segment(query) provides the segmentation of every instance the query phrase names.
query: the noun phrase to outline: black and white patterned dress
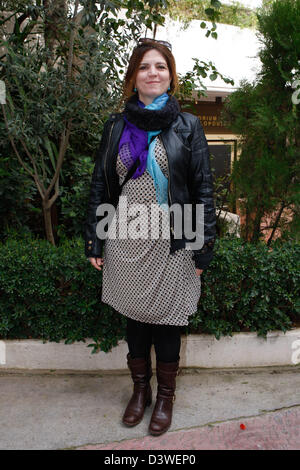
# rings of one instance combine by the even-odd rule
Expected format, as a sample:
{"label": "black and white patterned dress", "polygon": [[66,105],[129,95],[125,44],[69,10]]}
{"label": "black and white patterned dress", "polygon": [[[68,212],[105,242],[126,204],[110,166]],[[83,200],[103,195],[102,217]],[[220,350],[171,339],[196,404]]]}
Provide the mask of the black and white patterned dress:
{"label": "black and white patterned dress", "polygon": [[[142,176],[136,179],[130,179],[123,187],[121,196],[127,196],[127,216],[128,226],[135,227],[136,231],[140,230],[142,238],[125,238],[118,237],[120,214],[120,202],[115,213],[116,229],[116,238],[107,237],[104,244],[104,256],[102,287],[102,301],[110,305],[118,312],[134,320],[154,324],[187,325],[189,316],[197,311],[197,306],[201,292],[201,277],[197,276],[191,250],[181,249],[170,255],[169,227],[164,231],[162,222],[159,227],[159,238],[151,239],[151,204],[157,206],[155,188],[150,174],[146,170]],[[166,152],[159,136],[156,138],[155,157],[164,175],[168,178],[168,162]],[[117,171],[121,185],[128,171],[118,155],[117,162]],[[130,212],[130,207],[135,204],[144,204],[148,212]],[[148,233],[148,240],[144,237]]]}

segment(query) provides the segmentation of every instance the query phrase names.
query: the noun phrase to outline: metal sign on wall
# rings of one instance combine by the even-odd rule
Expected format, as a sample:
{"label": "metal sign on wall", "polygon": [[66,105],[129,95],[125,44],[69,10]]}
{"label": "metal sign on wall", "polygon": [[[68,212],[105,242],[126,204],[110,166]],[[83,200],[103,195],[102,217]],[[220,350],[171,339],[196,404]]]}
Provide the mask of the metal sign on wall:
{"label": "metal sign on wall", "polygon": [[217,133],[226,134],[232,134],[232,132],[229,128],[225,127],[222,121],[220,116],[223,105],[222,103],[198,101],[193,102],[189,101],[182,101],[180,102],[182,110],[197,115],[200,120],[206,134],[213,134]]}

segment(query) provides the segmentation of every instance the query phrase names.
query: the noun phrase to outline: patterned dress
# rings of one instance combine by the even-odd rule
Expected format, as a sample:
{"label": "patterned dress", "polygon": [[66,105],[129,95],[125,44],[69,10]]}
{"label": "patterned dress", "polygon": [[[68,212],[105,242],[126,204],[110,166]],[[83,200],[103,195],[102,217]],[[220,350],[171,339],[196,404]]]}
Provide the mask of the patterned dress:
{"label": "patterned dress", "polygon": [[[192,259],[193,251],[182,248],[170,256],[169,222],[165,212],[160,209],[165,215],[160,216],[159,228],[154,239],[151,223],[153,210],[158,207],[153,179],[146,170],[142,176],[136,179],[131,179],[123,186],[121,196],[126,196],[126,204],[122,208],[119,201],[114,218],[116,233],[115,240],[111,234],[106,239],[104,245],[104,259],[102,279],[102,301],[111,306],[118,312],[132,319],[142,322],[154,324],[187,325],[189,316],[197,311],[197,306],[201,293],[201,278],[196,273],[195,263]],[[159,135],[156,139],[155,157],[164,175],[168,178],[168,159]],[[128,171],[118,155],[117,162],[117,171],[121,185],[124,180]],[[122,224],[122,215],[127,204],[127,224]],[[131,211],[130,207],[137,208],[137,204],[141,204],[148,210]],[[125,225],[130,235],[126,238],[124,231]],[[124,233],[123,238],[118,233]]]}

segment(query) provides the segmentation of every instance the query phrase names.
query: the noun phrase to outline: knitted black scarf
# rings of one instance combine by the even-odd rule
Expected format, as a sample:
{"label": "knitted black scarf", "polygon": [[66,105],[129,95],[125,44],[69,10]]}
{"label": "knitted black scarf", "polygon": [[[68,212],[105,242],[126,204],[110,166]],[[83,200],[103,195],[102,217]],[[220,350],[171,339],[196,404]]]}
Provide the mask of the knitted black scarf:
{"label": "knitted black scarf", "polygon": [[159,110],[151,110],[139,107],[137,102],[138,100],[138,96],[139,95],[135,94],[128,100],[125,106],[124,114],[127,119],[130,122],[140,129],[147,131],[152,131],[161,130],[169,127],[171,123],[175,120],[180,112],[180,106],[176,98],[171,95],[163,108]]}

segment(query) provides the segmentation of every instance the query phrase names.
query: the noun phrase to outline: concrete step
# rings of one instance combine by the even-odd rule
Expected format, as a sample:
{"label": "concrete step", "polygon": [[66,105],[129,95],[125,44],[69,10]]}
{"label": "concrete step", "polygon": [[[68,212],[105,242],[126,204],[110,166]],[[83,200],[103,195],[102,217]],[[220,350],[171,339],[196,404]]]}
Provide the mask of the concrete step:
{"label": "concrete step", "polygon": [[[180,355],[180,368],[219,368],[276,366],[295,365],[300,363],[300,328],[295,328],[285,333],[281,331],[275,331],[268,333],[266,338],[258,337],[255,332],[239,333],[234,333],[232,337],[223,335],[218,341],[213,335],[206,334],[182,336],[182,343]],[[84,342],[76,342],[66,345],[64,341],[44,343],[40,340],[8,340],[0,341],[0,369],[19,369],[46,370],[51,369],[60,370],[107,371],[112,370],[116,371],[127,370],[126,356],[128,352],[127,342],[122,341],[108,353],[101,351],[95,354],[91,353],[92,349],[87,346],[95,341],[88,339]],[[155,364],[154,348],[152,354],[153,364]]]}

